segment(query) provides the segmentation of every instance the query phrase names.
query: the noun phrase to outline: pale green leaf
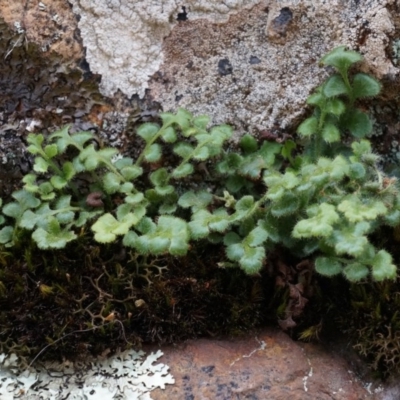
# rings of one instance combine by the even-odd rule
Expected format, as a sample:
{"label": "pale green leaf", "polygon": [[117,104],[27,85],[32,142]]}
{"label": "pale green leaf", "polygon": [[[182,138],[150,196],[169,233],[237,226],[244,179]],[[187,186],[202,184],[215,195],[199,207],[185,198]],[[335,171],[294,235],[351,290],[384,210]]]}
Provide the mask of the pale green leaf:
{"label": "pale green leaf", "polygon": [[394,280],[397,276],[397,269],[392,260],[392,256],[388,252],[384,250],[380,250],[371,261],[372,271],[372,275],[375,281],[381,281],[386,279],[390,279]]}
{"label": "pale green leaf", "polygon": [[160,144],[156,143],[149,146],[149,147],[144,150],[144,157],[147,162],[152,163],[159,161],[162,155],[161,148]]}
{"label": "pale green leaf", "polygon": [[194,172],[194,168],[192,164],[188,163],[185,163],[174,169],[172,173],[172,177],[176,179],[180,179],[186,177]]}
{"label": "pale green leaf", "polygon": [[322,275],[330,277],[338,274],[342,272],[342,264],[334,257],[317,257],[315,261],[315,267],[316,271]]}
{"label": "pale green leaf", "polygon": [[335,210],[335,206],[325,203],[320,204],[320,205],[308,208],[307,211],[308,215],[312,215],[312,217],[307,219],[301,220],[296,224],[293,230],[293,237],[298,238],[324,237],[328,237],[333,231],[333,225],[339,220],[339,216]]}
{"label": "pale green leaf", "polygon": [[365,278],[369,275],[369,268],[363,264],[358,262],[354,262],[349,264],[343,269],[343,273],[347,279],[351,282],[357,282]]}
{"label": "pale green leaf", "polygon": [[156,136],[160,129],[159,125],[158,125],[154,123],[143,123],[137,130],[137,135],[144,139],[147,143],[153,140],[154,137]]}

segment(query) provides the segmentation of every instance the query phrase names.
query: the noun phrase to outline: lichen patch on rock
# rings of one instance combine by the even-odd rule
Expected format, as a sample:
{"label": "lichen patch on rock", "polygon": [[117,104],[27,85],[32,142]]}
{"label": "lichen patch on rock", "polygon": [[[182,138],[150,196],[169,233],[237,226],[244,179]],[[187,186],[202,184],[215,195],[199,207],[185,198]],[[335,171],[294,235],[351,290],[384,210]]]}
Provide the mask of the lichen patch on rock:
{"label": "lichen patch on rock", "polygon": [[161,363],[153,364],[164,354],[159,350],[145,357],[145,352],[129,350],[110,358],[99,359],[80,365],[68,362],[60,363],[47,363],[39,368],[31,368],[21,371],[16,365],[17,359],[15,355],[0,355],[0,398],[4,400],[11,400],[21,398],[29,400],[42,399],[59,399],[63,398],[97,400],[126,399],[151,400],[149,392],[156,388],[165,389],[166,385],[174,384],[175,380],[169,372],[169,367]]}

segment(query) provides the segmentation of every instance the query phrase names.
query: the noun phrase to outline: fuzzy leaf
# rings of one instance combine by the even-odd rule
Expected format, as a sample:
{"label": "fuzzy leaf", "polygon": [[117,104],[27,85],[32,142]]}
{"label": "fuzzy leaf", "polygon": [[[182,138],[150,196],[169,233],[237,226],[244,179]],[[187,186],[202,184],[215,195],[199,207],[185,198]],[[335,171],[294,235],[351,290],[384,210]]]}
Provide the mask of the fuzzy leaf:
{"label": "fuzzy leaf", "polygon": [[149,253],[154,255],[166,253],[176,256],[181,256],[186,254],[189,248],[188,242],[190,237],[187,223],[182,219],[171,216],[163,215],[159,217],[155,230],[150,233],[138,237],[135,241],[135,245],[138,251],[142,252],[142,250],[147,249]]}
{"label": "fuzzy leaf", "polygon": [[347,279],[351,282],[357,282],[365,278],[369,275],[369,271],[368,267],[361,263],[357,262],[354,262],[349,264],[343,269],[343,273]]}
{"label": "fuzzy leaf", "polygon": [[281,154],[284,158],[289,160],[291,159],[293,150],[295,150],[297,146],[295,142],[291,140],[286,140],[281,150]]}
{"label": "fuzzy leaf", "polygon": [[333,160],[332,160],[330,172],[329,174],[331,179],[339,181],[339,180],[343,179],[343,177],[347,175],[349,170],[349,163],[347,159],[341,155],[339,155]]}
{"label": "fuzzy leaf", "polygon": [[125,182],[120,186],[119,191],[121,193],[129,194],[130,193],[134,190],[134,185],[130,182]]}
{"label": "fuzzy leaf", "polygon": [[349,50],[346,50],[346,46],[339,46],[334,49],[327,54],[321,59],[321,63],[326,66],[327,65],[334,67],[345,74],[351,65],[362,60],[362,56],[357,52]]}
{"label": "fuzzy leaf", "polygon": [[222,208],[215,210],[213,214],[206,210],[202,209],[193,213],[192,218],[188,225],[191,232],[191,237],[196,240],[206,237],[211,231],[224,232],[229,226],[231,222],[230,221],[229,216],[226,210]]}
{"label": "fuzzy leaf", "polygon": [[330,143],[338,142],[340,139],[340,132],[338,128],[333,124],[329,123],[326,123],[323,128],[322,131],[322,136],[325,141],[325,142]]}
{"label": "fuzzy leaf", "polygon": [[243,257],[244,253],[244,249],[242,244],[240,243],[235,243],[227,246],[226,250],[226,254],[229,260],[236,261],[238,261]]}
{"label": "fuzzy leaf", "polygon": [[69,134],[69,124],[61,129],[55,132],[49,136],[49,140],[53,141],[53,139],[57,139],[56,144],[57,142],[58,152],[59,154],[64,153],[68,146],[72,146],[77,148],[81,150],[86,142],[94,138],[93,132],[79,132],[72,135]]}
{"label": "fuzzy leaf", "polygon": [[154,186],[164,186],[168,185],[170,178],[170,176],[166,168],[160,168],[150,174],[150,180]]}
{"label": "fuzzy leaf", "polygon": [[326,99],[324,95],[319,91],[321,90],[317,90],[317,92],[310,95],[307,99],[307,104],[315,106],[318,106],[320,109],[325,107]]}
{"label": "fuzzy leaf", "polygon": [[332,98],[327,101],[326,107],[326,111],[336,116],[339,116],[345,112],[346,108],[345,104],[340,100],[336,98]]}
{"label": "fuzzy leaf", "polygon": [[58,249],[64,248],[67,244],[69,242],[73,240],[77,237],[75,233],[66,229],[61,229],[59,222],[56,218],[50,218],[45,229],[39,228],[34,231],[32,235],[32,239],[34,239],[40,249],[47,249],[51,248]]}
{"label": "fuzzy leaf", "polygon": [[168,127],[162,131],[161,136],[165,143],[175,143],[177,139],[177,136],[175,130],[172,126],[170,126]]}
{"label": "fuzzy leaf", "polygon": [[32,133],[28,135],[27,139],[27,143],[30,144],[27,148],[28,152],[34,155],[42,152],[42,144],[44,140],[44,136],[41,134],[32,134]]}
{"label": "fuzzy leaf", "polygon": [[140,221],[141,217],[137,216],[133,213],[129,213],[124,216],[121,220],[117,220],[114,216],[109,213],[103,215],[93,224],[91,228],[95,233],[95,240],[101,243],[108,243],[112,242],[116,240],[117,235],[125,235],[133,225],[137,224]]}
{"label": "fuzzy leaf", "polygon": [[305,219],[298,222],[295,226],[293,230],[293,237],[298,238],[324,237],[328,237],[333,231],[333,225],[339,220],[339,216],[336,212],[334,206],[326,203],[319,204],[321,205],[309,207],[307,210],[307,214],[312,216],[311,218]]}
{"label": "fuzzy leaf", "polygon": [[209,116],[205,115],[201,115],[196,117],[193,119],[193,125],[198,128],[202,130],[204,130],[206,129],[208,124],[209,124],[210,119]]}
{"label": "fuzzy leaf", "polygon": [[349,112],[346,112],[342,117],[341,122],[345,129],[348,129],[354,137],[358,138],[362,138],[369,134],[372,130],[372,124],[367,114],[357,109],[354,109]]}
{"label": "fuzzy leaf", "polygon": [[191,237],[195,240],[200,239],[205,237],[209,234],[210,230],[208,226],[208,221],[212,214],[208,211],[203,209],[193,213],[192,218],[188,225],[191,233]]}
{"label": "fuzzy leaf", "polygon": [[45,145],[44,151],[48,158],[52,158],[56,156],[58,153],[58,149],[56,144],[51,144],[46,146]]}
{"label": "fuzzy leaf", "polygon": [[317,257],[315,261],[315,267],[316,271],[322,275],[330,277],[338,274],[342,272],[342,265],[336,258],[332,257]]}
{"label": "fuzzy leaf", "polygon": [[228,175],[234,173],[234,172],[239,166],[243,159],[239,154],[235,153],[229,153],[225,155],[224,154],[223,160],[216,165],[216,171],[220,174]]}
{"label": "fuzzy leaf", "polygon": [[333,234],[333,240],[335,244],[335,249],[338,254],[347,254],[356,257],[361,256],[366,249],[369,244],[368,240],[366,236],[363,236],[368,232],[370,228],[370,223],[363,221],[356,224],[356,225],[345,227],[340,227],[340,230],[336,230]]}
{"label": "fuzzy leaf", "polygon": [[210,135],[222,142],[230,138],[231,138],[232,134],[233,134],[233,130],[231,126],[224,124],[222,125],[218,125],[213,127],[210,131]]}
{"label": "fuzzy leaf", "polygon": [[97,216],[103,213],[103,210],[96,210],[94,211],[84,211],[80,212],[78,218],[74,221],[74,225],[77,227],[82,227],[88,223],[88,221]]}
{"label": "fuzzy leaf", "polygon": [[60,176],[52,176],[50,180],[51,185],[56,189],[59,190],[63,189],[64,187],[68,185],[68,181],[62,177]]}
{"label": "fuzzy leaf", "polygon": [[236,202],[235,207],[236,212],[232,215],[232,217],[234,221],[238,221],[242,219],[247,217],[249,214],[253,212],[254,204],[254,200],[253,196],[245,195],[247,196],[243,196],[240,200]]}
{"label": "fuzzy leaf", "polygon": [[112,172],[107,172],[103,177],[102,182],[103,180],[103,187],[106,193],[108,194],[112,194],[117,192],[120,187],[120,183],[121,179],[119,176]]}
{"label": "fuzzy leaf", "polygon": [[173,151],[174,153],[178,155],[184,159],[188,159],[192,154],[194,150],[193,146],[190,145],[190,144],[182,142],[181,142],[174,146]]}
{"label": "fuzzy leaf", "polygon": [[43,173],[47,172],[49,165],[49,164],[44,158],[40,157],[36,157],[35,160],[33,168],[35,172],[39,173]]}
{"label": "fuzzy leaf", "polygon": [[204,146],[203,147],[199,147],[195,149],[192,156],[195,160],[204,161],[208,159],[210,155],[210,153],[208,147]]}
{"label": "fuzzy leaf", "polygon": [[161,150],[161,146],[157,143],[155,143],[148,147],[144,152],[144,158],[147,162],[152,163],[156,162],[160,160],[162,154]]}
{"label": "fuzzy leaf", "polygon": [[362,73],[357,73],[354,77],[352,84],[353,88],[353,96],[355,99],[359,98],[375,96],[378,95],[381,89],[379,82],[370,76]]}
{"label": "fuzzy leaf", "polygon": [[342,201],[338,206],[338,210],[344,213],[345,217],[351,222],[353,223],[366,220],[375,220],[378,216],[386,214],[387,209],[383,202],[376,200],[370,200],[364,204],[355,194]]}
{"label": "fuzzy leaf", "polygon": [[145,140],[146,144],[153,140],[154,137],[156,136],[160,129],[160,126],[157,124],[148,122],[141,125],[138,128],[136,132],[138,136]]}
{"label": "fuzzy leaf", "polygon": [[266,165],[263,159],[260,155],[250,158],[248,158],[244,159],[239,168],[238,173],[242,176],[246,177],[252,180],[257,180],[260,178],[262,169],[266,167]]}
{"label": "fuzzy leaf", "polygon": [[299,125],[298,130],[297,128],[297,133],[304,137],[307,137],[317,133],[318,129],[318,121],[316,117],[309,117]]}
{"label": "fuzzy leaf", "polygon": [[130,194],[125,197],[125,202],[128,204],[133,205],[141,203],[144,199],[144,197],[143,193],[140,192],[135,194]]}
{"label": "fuzzy leaf", "polygon": [[192,164],[188,163],[185,163],[174,169],[172,173],[172,177],[176,179],[180,179],[186,177],[194,172],[194,168]]}
{"label": "fuzzy leaf", "polygon": [[260,224],[252,230],[247,236],[245,240],[248,245],[252,247],[254,247],[258,246],[262,244],[267,240],[269,236],[268,231],[264,229],[262,224]]}
{"label": "fuzzy leaf", "polygon": [[326,82],[323,87],[323,92],[326,97],[330,98],[345,94],[348,94],[348,90],[342,78],[339,74],[337,74],[328,78]]}
{"label": "fuzzy leaf", "polygon": [[244,255],[240,258],[239,263],[240,266],[247,274],[252,275],[258,273],[261,269],[263,265],[263,262],[265,258],[265,249],[262,247],[247,247],[247,245],[244,249]]}
{"label": "fuzzy leaf", "polygon": [[354,162],[356,163],[353,163],[349,166],[348,175],[350,179],[356,179],[356,180],[364,178],[366,174],[366,170],[363,164],[358,162]]}
{"label": "fuzzy leaf", "polygon": [[51,200],[55,198],[56,195],[54,191],[52,190],[54,189],[51,183],[49,182],[43,182],[43,183],[39,185],[39,190],[40,198],[45,201]]}
{"label": "fuzzy leaf", "polygon": [[34,193],[38,192],[39,188],[37,184],[36,183],[36,175],[32,174],[28,174],[23,177],[22,181],[24,184],[24,189],[29,192]]}
{"label": "fuzzy leaf", "polygon": [[176,124],[183,130],[187,130],[190,126],[190,122],[192,118],[192,114],[188,111],[184,109],[180,108],[179,108],[175,116],[174,114],[168,112],[160,113],[160,116],[162,120],[164,125],[169,125]]}
{"label": "fuzzy leaf", "polygon": [[239,143],[240,146],[245,154],[255,153],[258,149],[258,144],[256,139],[252,136],[248,134],[245,134],[241,139]]}
{"label": "fuzzy leaf", "polygon": [[33,195],[25,190],[20,190],[13,193],[12,196],[17,202],[8,203],[3,207],[2,212],[4,214],[15,219],[17,219],[21,217],[24,211],[30,208],[37,208],[42,202]]}
{"label": "fuzzy leaf", "polygon": [[396,266],[392,263],[392,256],[388,252],[384,250],[380,250],[371,261],[372,269],[372,275],[375,281],[381,281],[387,279],[396,279],[397,274],[397,270]]}
{"label": "fuzzy leaf", "polygon": [[131,165],[133,166],[127,166],[123,167],[120,171],[123,177],[127,180],[133,180],[142,175],[143,171],[144,170],[140,167]]}
{"label": "fuzzy leaf", "polygon": [[270,210],[273,216],[278,217],[287,216],[292,214],[296,212],[300,205],[300,201],[298,196],[293,193],[289,191],[285,191],[281,197],[277,201],[273,202]]}
{"label": "fuzzy leaf", "polygon": [[11,242],[12,240],[14,229],[12,226],[4,226],[0,231],[0,244],[5,244]]}
{"label": "fuzzy leaf", "polygon": [[211,202],[213,198],[212,194],[205,190],[201,190],[196,192],[193,191],[189,191],[185,193],[179,198],[178,203],[181,207],[186,208],[191,208],[193,213],[208,206]]}

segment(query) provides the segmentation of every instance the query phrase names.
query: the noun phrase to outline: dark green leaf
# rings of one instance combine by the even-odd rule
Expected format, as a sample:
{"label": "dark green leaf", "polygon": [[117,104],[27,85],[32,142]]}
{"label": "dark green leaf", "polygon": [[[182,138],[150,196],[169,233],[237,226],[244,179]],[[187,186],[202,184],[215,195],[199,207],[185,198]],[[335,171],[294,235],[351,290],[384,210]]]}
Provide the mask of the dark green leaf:
{"label": "dark green leaf", "polygon": [[378,81],[368,75],[361,73],[355,75],[353,82],[353,94],[354,98],[359,98],[375,96],[379,94],[381,87]]}

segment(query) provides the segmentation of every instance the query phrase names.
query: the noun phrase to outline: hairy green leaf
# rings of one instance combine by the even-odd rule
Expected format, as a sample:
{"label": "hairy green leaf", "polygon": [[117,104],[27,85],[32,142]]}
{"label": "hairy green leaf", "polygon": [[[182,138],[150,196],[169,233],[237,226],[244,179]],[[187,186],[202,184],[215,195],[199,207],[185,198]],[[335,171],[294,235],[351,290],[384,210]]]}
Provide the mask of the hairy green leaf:
{"label": "hairy green leaf", "polygon": [[348,197],[344,200],[338,205],[338,210],[344,213],[345,217],[351,222],[355,223],[356,222],[367,220],[375,220],[378,216],[386,214],[387,209],[383,202],[376,200],[371,199],[363,203],[356,195],[353,195]]}
{"label": "hairy green leaf", "polygon": [[375,281],[381,281],[387,279],[396,279],[397,273],[397,269],[392,260],[392,256],[388,252],[384,250],[380,250],[371,261],[372,271],[372,275]]}
{"label": "hairy green leaf", "polygon": [[333,276],[337,275],[342,272],[342,265],[338,260],[336,257],[317,257],[315,261],[315,267],[316,271],[322,275],[330,277]]}
{"label": "hairy green leaf", "polygon": [[375,79],[368,75],[361,73],[357,73],[354,77],[352,84],[353,88],[353,94],[354,98],[361,98],[374,96],[378,95],[381,89],[381,85]]}
{"label": "hairy green leaf", "polygon": [[318,121],[316,117],[309,117],[299,125],[298,130],[297,128],[297,133],[304,137],[307,137],[317,133],[318,129]]}
{"label": "hairy green leaf", "polygon": [[138,128],[136,132],[138,136],[145,140],[146,144],[152,141],[159,131],[161,127],[157,124],[153,123],[144,123]]}
{"label": "hairy green leaf", "polygon": [[361,263],[357,262],[354,262],[349,264],[343,269],[343,273],[347,279],[351,282],[357,282],[365,278],[369,275],[369,271],[368,267]]}
{"label": "hairy green leaf", "polygon": [[333,231],[333,225],[339,220],[339,216],[335,210],[334,206],[326,203],[322,203],[322,204],[309,207],[307,210],[307,214],[312,217],[311,218],[300,220],[295,226],[293,230],[293,237],[298,238],[325,237],[329,236]]}

